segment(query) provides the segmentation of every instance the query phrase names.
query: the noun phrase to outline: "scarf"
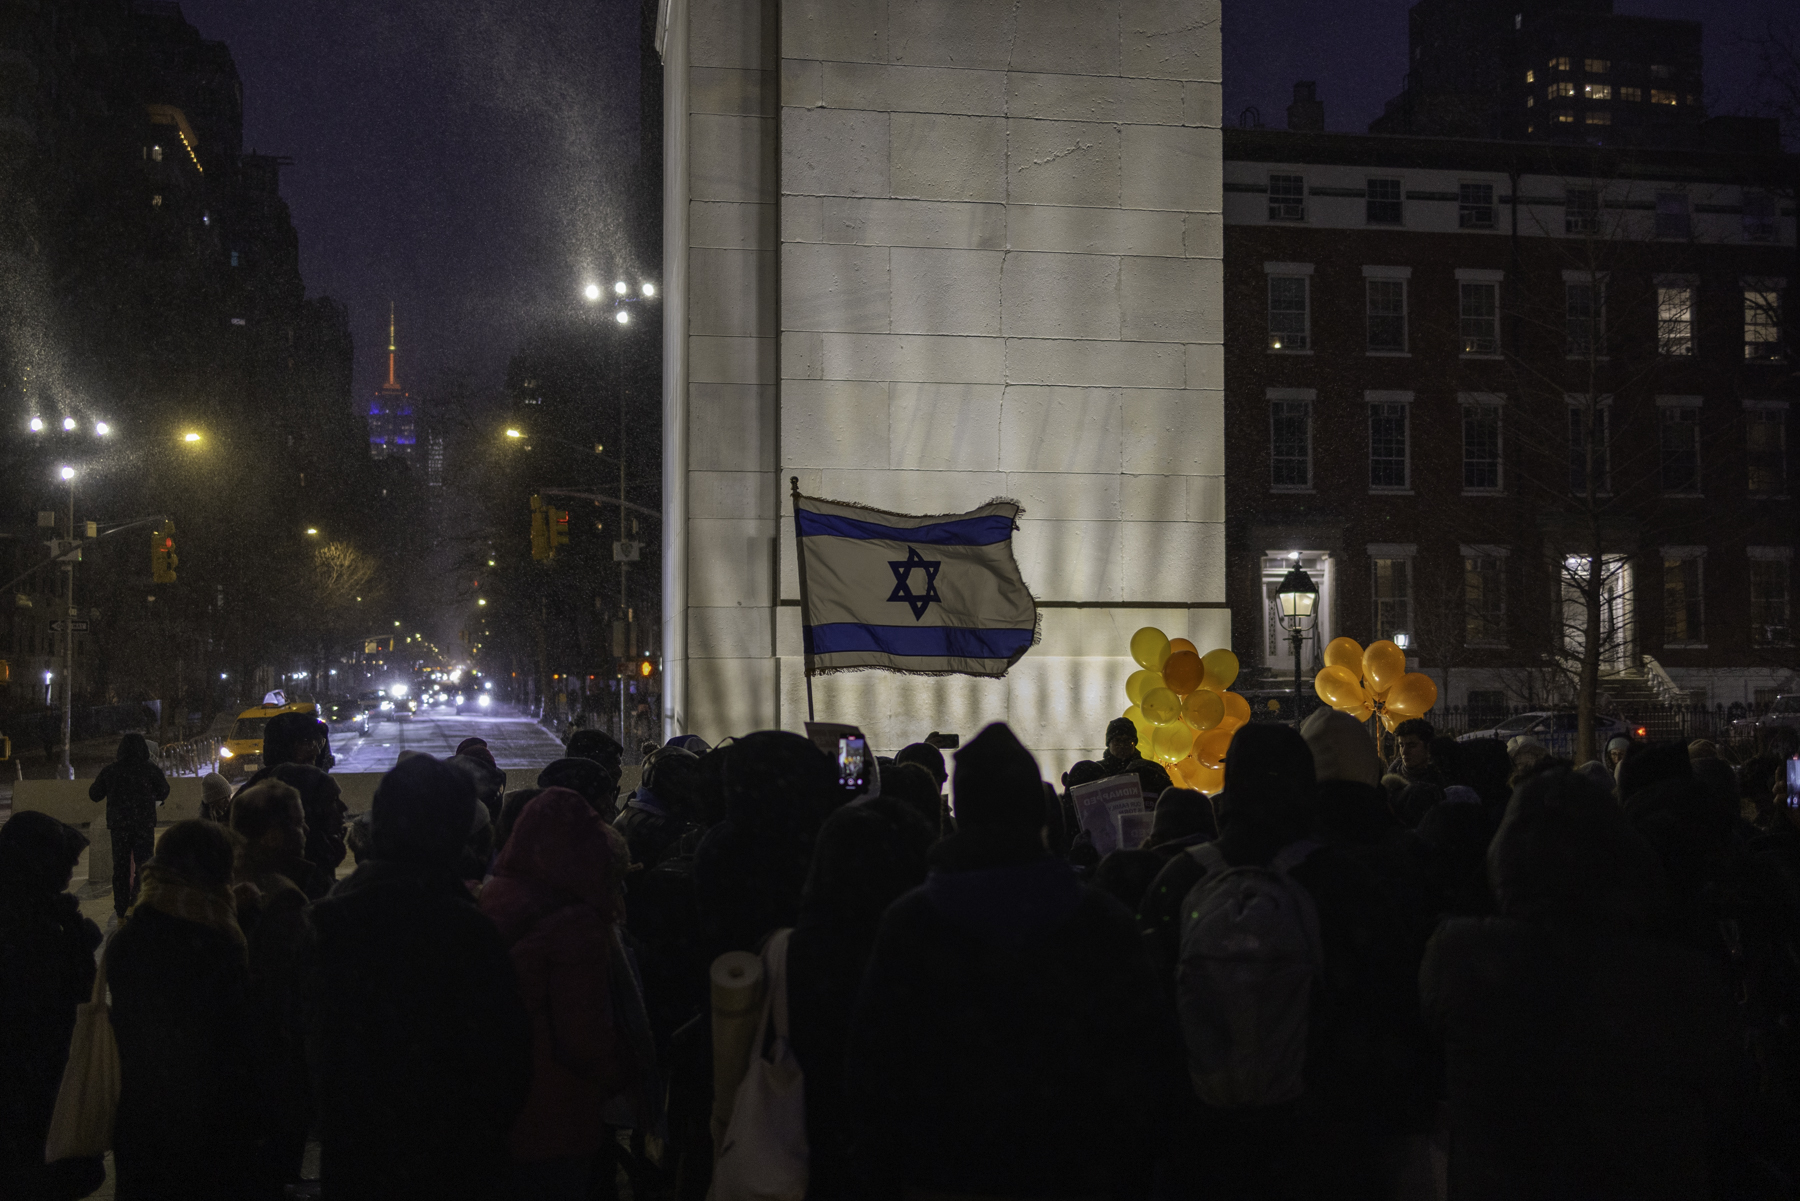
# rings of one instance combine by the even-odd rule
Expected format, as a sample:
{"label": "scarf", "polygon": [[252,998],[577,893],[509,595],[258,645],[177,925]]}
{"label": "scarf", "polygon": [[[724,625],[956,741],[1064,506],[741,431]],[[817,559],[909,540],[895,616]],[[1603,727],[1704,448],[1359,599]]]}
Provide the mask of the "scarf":
{"label": "scarf", "polygon": [[207,889],[194,884],[179,872],[150,863],[141,870],[139,895],[126,919],[140,908],[148,907],[176,918],[219,929],[229,935],[241,954],[247,954],[247,943],[237,920],[234,900],[228,888]]}

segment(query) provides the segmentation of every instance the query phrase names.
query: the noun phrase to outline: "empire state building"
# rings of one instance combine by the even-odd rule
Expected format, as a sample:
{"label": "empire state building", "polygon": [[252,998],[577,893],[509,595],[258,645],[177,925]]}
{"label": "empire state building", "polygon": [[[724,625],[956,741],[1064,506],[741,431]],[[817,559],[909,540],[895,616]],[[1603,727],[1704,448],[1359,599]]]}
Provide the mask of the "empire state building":
{"label": "empire state building", "polygon": [[411,394],[402,389],[397,381],[394,309],[390,303],[390,320],[387,379],[370,400],[368,414],[371,456],[377,459],[395,457],[414,465],[416,459],[418,432],[414,401]]}

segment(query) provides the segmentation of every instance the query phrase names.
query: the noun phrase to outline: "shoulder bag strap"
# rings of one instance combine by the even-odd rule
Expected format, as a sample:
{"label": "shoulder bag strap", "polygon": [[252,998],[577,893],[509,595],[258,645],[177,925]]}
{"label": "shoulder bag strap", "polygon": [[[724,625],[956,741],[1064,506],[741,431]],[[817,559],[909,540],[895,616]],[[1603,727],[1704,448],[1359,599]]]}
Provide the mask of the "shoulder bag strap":
{"label": "shoulder bag strap", "polygon": [[765,969],[769,1000],[771,1004],[775,1035],[779,1040],[788,1041],[789,1037],[788,999],[786,981],[786,960],[791,928],[782,928],[774,934],[764,952]]}
{"label": "shoulder bag strap", "polygon": [[1215,842],[1208,841],[1186,849],[1187,853],[1202,869],[1205,876],[1228,869],[1228,865],[1224,859]]}

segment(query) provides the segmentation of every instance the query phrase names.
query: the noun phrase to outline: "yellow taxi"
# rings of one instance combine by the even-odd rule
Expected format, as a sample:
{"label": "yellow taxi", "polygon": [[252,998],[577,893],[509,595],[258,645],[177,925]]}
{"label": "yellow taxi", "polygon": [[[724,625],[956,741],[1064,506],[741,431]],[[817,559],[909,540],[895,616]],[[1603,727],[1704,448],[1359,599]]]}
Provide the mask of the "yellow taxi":
{"label": "yellow taxi", "polygon": [[318,716],[318,706],[309,700],[278,704],[266,701],[240,712],[222,744],[220,752],[220,771],[227,779],[234,780],[247,778],[263,767],[263,734],[268,721],[279,713],[300,712]]}

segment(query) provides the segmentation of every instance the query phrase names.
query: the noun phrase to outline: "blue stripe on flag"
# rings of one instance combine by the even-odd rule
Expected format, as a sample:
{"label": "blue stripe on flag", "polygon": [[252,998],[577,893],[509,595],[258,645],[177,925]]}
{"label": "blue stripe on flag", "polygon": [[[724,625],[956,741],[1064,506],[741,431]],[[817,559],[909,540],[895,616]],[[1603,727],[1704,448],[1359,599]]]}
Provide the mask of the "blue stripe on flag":
{"label": "blue stripe on flag", "polygon": [[1009,660],[1032,645],[1034,631],[1029,628],[999,628],[977,629],[940,626],[920,627],[833,623],[806,628],[806,633],[812,642],[812,654],[863,651],[873,651],[899,656],[980,658]]}
{"label": "blue stripe on flag", "polygon": [[892,540],[925,545],[953,545],[976,546],[992,545],[1010,539],[1013,529],[1013,519],[1005,515],[992,515],[910,527],[886,525],[837,515],[823,514],[802,509],[798,512],[799,536],[832,536],[866,540]]}

